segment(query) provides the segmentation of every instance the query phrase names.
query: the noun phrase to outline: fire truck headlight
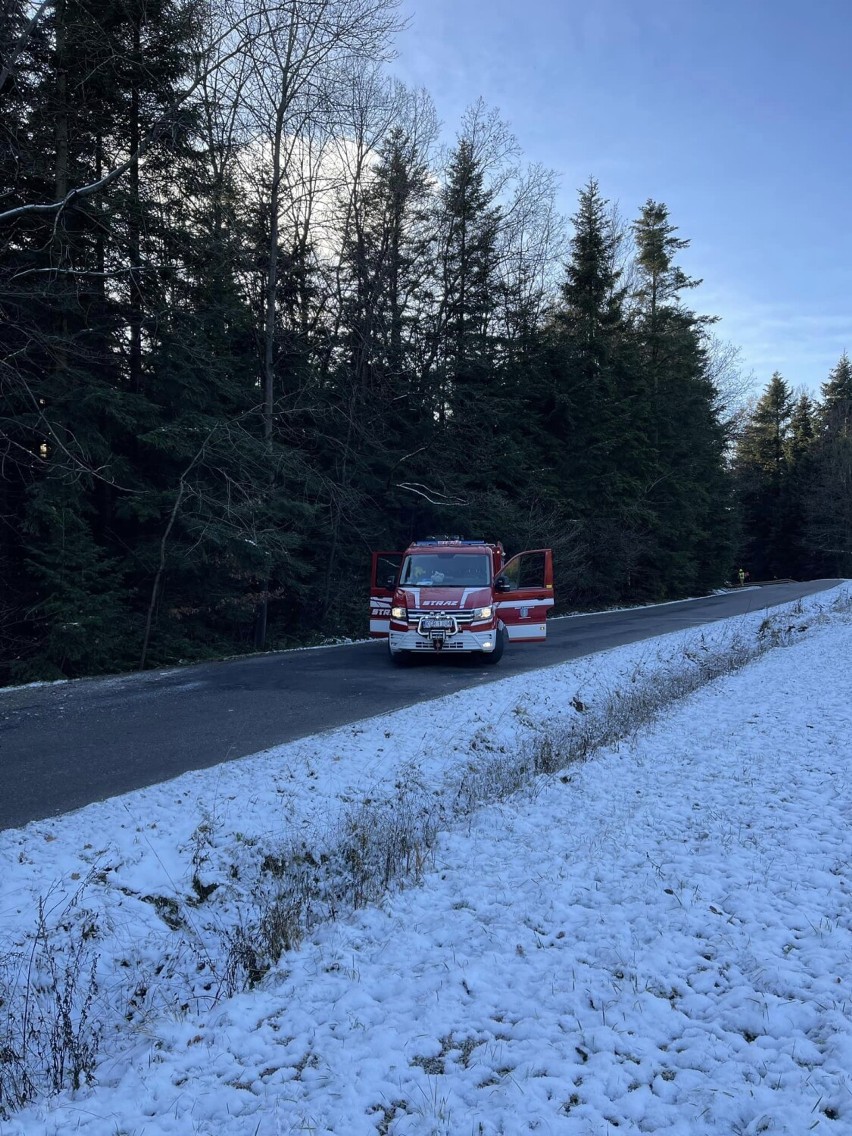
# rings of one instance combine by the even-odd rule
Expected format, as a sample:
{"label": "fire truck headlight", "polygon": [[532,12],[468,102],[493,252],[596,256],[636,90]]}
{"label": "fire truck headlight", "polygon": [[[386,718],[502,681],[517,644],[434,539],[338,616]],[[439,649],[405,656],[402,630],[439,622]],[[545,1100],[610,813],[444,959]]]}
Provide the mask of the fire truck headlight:
{"label": "fire truck headlight", "polygon": [[391,610],[391,616],[394,620],[407,621],[407,609],[403,606],[394,606]]}
{"label": "fire truck headlight", "polygon": [[487,620],[491,618],[493,613],[493,606],[487,606],[485,607],[477,608],[474,612],[474,619],[479,620]]}

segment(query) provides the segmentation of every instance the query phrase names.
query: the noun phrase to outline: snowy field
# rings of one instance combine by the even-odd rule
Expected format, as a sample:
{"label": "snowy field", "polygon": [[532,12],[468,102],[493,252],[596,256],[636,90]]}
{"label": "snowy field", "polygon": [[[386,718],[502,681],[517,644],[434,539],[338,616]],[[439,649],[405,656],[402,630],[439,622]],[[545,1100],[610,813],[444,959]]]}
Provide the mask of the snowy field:
{"label": "snowy field", "polygon": [[[0,835],[0,962],[19,979],[15,1004],[36,1019],[67,993],[78,1050],[100,1037],[92,1080],[0,1118],[2,1136],[80,1133],[86,1136],[282,1136],[304,1132],[348,1136],[676,1133],[680,1135],[852,1134],[852,617],[847,589],[839,587],[772,616],[781,646],[669,707],[656,724],[481,808],[440,834],[412,880],[375,903],[322,921],[250,990],[231,995],[217,948],[240,941],[241,900],[281,847],[328,848],[346,811],[412,785],[425,801],[456,792],[466,769],[528,748],[649,675],[666,675],[713,646],[758,634],[760,614],[623,648],[376,718]],[[0,1005],[0,1050],[17,1029]],[[78,985],[69,991],[68,962],[77,958]],[[42,897],[43,939],[32,939]],[[21,974],[29,975],[29,1000],[22,1002]]]}

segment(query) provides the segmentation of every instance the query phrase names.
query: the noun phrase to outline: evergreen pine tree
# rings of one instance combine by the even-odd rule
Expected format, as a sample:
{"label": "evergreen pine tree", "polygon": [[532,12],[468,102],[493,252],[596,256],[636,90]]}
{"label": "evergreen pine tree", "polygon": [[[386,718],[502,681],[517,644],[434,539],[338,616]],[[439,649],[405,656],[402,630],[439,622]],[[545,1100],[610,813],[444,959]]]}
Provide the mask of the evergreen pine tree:
{"label": "evergreen pine tree", "polygon": [[468,445],[477,437],[480,441],[495,429],[493,414],[495,391],[490,389],[492,332],[491,319],[496,301],[496,242],[500,211],[494,200],[494,191],[486,185],[484,169],[469,138],[461,137],[450,161],[447,180],[441,195],[441,243],[440,262],[442,306],[440,363],[441,375],[438,416],[446,422],[451,421],[455,444]]}
{"label": "evergreen pine tree", "polygon": [[607,202],[593,178],[580,192],[561,296],[546,338],[547,349],[530,405],[535,443],[539,452],[536,482],[545,492],[544,502],[557,510],[563,531],[571,534],[573,548],[562,555],[571,596],[578,602],[600,602],[634,593],[636,582],[634,574],[641,554],[643,524],[638,488],[641,466],[642,412],[635,392],[642,384],[634,365],[634,351],[624,312],[625,291],[617,261],[619,234]]}
{"label": "evergreen pine tree", "polygon": [[841,429],[852,419],[852,365],[845,351],[821,388],[822,399],[820,404],[819,415],[820,426],[829,432]]}
{"label": "evergreen pine tree", "polygon": [[813,453],[816,435],[815,422],[816,413],[814,405],[807,393],[801,393],[793,405],[786,442],[787,475],[786,480],[788,552],[789,573],[796,579],[808,578],[813,574],[814,558],[807,546],[806,531],[806,517],[809,497],[811,493],[814,472]]}
{"label": "evergreen pine tree", "polygon": [[636,250],[635,267],[636,285],[632,294],[632,321],[645,382],[646,462],[643,501],[650,517],[643,568],[647,588],[662,596],[688,594],[718,586],[727,575],[732,548],[730,525],[730,487],[724,464],[725,434],[721,421],[718,393],[712,381],[705,329],[712,320],[699,316],[684,304],[681,293],[701,283],[687,276],[675,259],[690,243],[678,236],[665,205],[648,199],[632,227]]}
{"label": "evergreen pine tree", "polygon": [[788,439],[793,407],[793,398],[789,387],[780,374],[775,372],[748,421],[737,444],[735,463],[744,540],[740,557],[754,579],[782,577],[790,573],[788,552],[789,518],[788,479]]}
{"label": "evergreen pine tree", "polygon": [[852,366],[845,352],[822,387],[822,399],[817,409],[818,428],[811,455],[810,474],[805,505],[805,526],[806,542],[814,558],[814,570],[820,574],[842,577],[852,576]]}

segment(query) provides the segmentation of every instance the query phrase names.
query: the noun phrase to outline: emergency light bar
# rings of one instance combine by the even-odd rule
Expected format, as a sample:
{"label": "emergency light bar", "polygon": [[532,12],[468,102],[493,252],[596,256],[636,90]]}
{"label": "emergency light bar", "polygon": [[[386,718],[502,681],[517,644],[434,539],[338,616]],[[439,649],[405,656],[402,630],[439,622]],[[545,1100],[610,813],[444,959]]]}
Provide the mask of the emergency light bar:
{"label": "emergency light bar", "polygon": [[459,536],[431,536],[425,539],[412,542],[414,546],[430,546],[438,544],[457,544],[467,546],[481,546],[488,543],[483,539],[476,539],[472,540],[463,538]]}

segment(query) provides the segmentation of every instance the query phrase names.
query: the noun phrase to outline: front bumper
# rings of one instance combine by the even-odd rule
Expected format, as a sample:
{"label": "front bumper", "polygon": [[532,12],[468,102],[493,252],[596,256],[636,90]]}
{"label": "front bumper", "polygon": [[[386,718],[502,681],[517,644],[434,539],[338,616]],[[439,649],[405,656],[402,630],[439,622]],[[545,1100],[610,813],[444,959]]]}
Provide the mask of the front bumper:
{"label": "front bumper", "polygon": [[[494,650],[497,640],[497,629],[474,631],[465,629],[445,636],[439,650],[454,653],[482,653],[487,654]],[[436,647],[432,637],[420,634],[415,628],[407,631],[389,631],[390,649],[396,651],[403,650],[415,652],[436,652]]]}

